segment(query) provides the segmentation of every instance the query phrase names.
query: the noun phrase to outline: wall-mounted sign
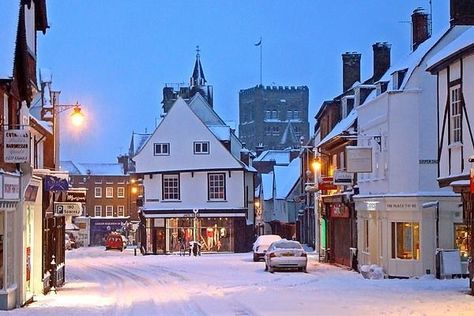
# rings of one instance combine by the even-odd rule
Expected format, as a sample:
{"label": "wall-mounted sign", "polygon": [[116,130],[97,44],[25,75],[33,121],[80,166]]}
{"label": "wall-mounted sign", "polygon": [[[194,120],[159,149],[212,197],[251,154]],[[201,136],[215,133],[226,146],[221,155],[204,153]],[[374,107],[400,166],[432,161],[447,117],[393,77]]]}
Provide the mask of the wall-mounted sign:
{"label": "wall-mounted sign", "polygon": [[85,203],[86,201],[86,192],[74,192],[68,191],[66,195],[66,202],[78,202]]}
{"label": "wall-mounted sign", "polygon": [[34,202],[36,201],[36,199],[38,191],[38,186],[29,184],[31,185],[28,185],[24,195],[25,201]]}
{"label": "wall-mounted sign", "polygon": [[474,193],[474,169],[472,168],[471,167],[470,174],[470,193]]}
{"label": "wall-mounted sign", "polygon": [[57,216],[78,216],[82,215],[82,203],[78,202],[54,202],[54,215]]}
{"label": "wall-mounted sign", "polygon": [[358,173],[372,173],[372,147],[352,146],[346,146],[345,151],[346,152],[347,164],[346,168],[347,172]]}
{"label": "wall-mounted sign", "polygon": [[29,146],[30,142],[30,134],[28,130],[4,130],[4,162],[9,163],[25,163],[29,161],[30,155],[30,150]]}
{"label": "wall-mounted sign", "polygon": [[336,204],[331,204],[330,207],[331,213],[331,217],[344,218],[348,218],[349,216],[349,209],[347,206],[343,204],[338,203]]}
{"label": "wall-mounted sign", "polygon": [[335,186],[333,177],[321,177],[319,180],[319,185],[318,183],[319,190],[336,190],[337,188],[336,184]]}
{"label": "wall-mounted sign", "polygon": [[393,201],[387,201],[386,204],[386,209],[387,211],[394,210],[406,210],[415,211],[419,209],[418,204],[415,202],[408,201],[404,200],[395,200]]}
{"label": "wall-mounted sign", "polygon": [[20,177],[15,175],[3,174],[3,178],[1,190],[3,199],[8,200],[13,200],[17,201],[20,200]]}
{"label": "wall-mounted sign", "polygon": [[334,173],[334,185],[352,185],[353,181],[353,173],[350,173],[343,170],[335,170]]}

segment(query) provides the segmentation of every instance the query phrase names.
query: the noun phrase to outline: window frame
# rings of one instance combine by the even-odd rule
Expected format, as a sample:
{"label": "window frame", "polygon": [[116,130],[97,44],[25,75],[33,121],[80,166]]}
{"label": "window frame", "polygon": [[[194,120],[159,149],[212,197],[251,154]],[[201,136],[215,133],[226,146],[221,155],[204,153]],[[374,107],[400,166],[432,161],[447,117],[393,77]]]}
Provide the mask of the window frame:
{"label": "window frame", "polygon": [[118,205],[117,208],[117,216],[120,217],[125,217],[125,206],[123,205]]}
{"label": "window frame", "polygon": [[102,198],[102,187],[94,187],[94,197],[97,198]]}
{"label": "window frame", "polygon": [[[94,205],[94,217],[102,217],[102,205]],[[99,215],[96,214],[100,213],[99,214]]]}
{"label": "window frame", "polygon": [[[162,177],[162,200],[165,201],[179,201],[180,199],[180,174],[176,173],[170,173],[168,174],[163,174]],[[170,183],[166,183],[171,180],[176,180],[176,186],[170,186]],[[166,192],[167,190],[171,190],[175,188],[177,192]]]}
{"label": "window frame", "polygon": [[450,129],[450,144],[455,144],[462,143],[462,107],[461,88],[461,84],[456,84],[449,87],[449,91]]}
{"label": "window frame", "polygon": [[[208,141],[194,141],[193,144],[193,153],[196,155],[209,155],[210,153],[210,142]],[[203,145],[207,146],[207,151],[204,151],[203,148],[204,147]],[[197,147],[199,147],[199,151],[198,149]]]}
{"label": "window frame", "polygon": [[[105,210],[105,217],[114,217],[114,209],[113,205],[106,205]],[[110,216],[108,215],[110,210],[111,214]]]}
{"label": "window frame", "polygon": [[125,187],[117,187],[117,198],[125,198]]}
{"label": "window frame", "polygon": [[[208,190],[208,201],[225,201],[226,199],[226,176],[224,172],[211,172],[213,173],[208,173],[208,182],[207,186]],[[210,179],[215,176],[220,177],[222,177],[222,179]],[[222,184],[216,183],[219,182],[222,181]]]}
{"label": "window frame", "polygon": [[114,196],[114,187],[106,187],[106,193],[105,197],[108,198],[113,198]]}
{"label": "window frame", "polygon": [[[170,143],[155,143],[154,142],[153,147],[154,156],[169,156],[170,154]],[[158,152],[157,148],[160,148],[159,152]],[[166,147],[166,151],[162,150]]]}
{"label": "window frame", "polygon": [[[398,260],[414,260],[418,261],[421,260],[421,255],[420,238],[421,228],[419,222],[391,222],[391,235],[392,249],[391,258]],[[400,237],[399,231],[402,227],[402,233]],[[406,246],[408,241],[410,249]],[[402,241],[402,244],[400,248],[399,242]],[[409,227],[409,231],[405,229]],[[401,251],[404,255],[400,255]],[[408,240],[407,235],[409,236],[409,240]]]}

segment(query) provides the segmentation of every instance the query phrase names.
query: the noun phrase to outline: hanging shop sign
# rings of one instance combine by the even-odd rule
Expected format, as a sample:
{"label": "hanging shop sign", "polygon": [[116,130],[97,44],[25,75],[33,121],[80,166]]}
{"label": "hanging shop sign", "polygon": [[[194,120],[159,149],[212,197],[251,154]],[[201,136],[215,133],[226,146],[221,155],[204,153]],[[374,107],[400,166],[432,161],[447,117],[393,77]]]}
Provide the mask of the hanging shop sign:
{"label": "hanging shop sign", "polygon": [[344,218],[348,218],[349,216],[349,209],[346,205],[339,203],[335,204],[332,204],[330,205],[331,217]]}
{"label": "hanging shop sign", "polygon": [[335,170],[334,173],[334,185],[352,185],[353,181],[353,173],[350,173],[343,170]]}
{"label": "hanging shop sign", "polygon": [[24,195],[25,201],[31,202],[35,202],[36,200],[37,195],[39,187],[35,185],[30,185],[32,184],[28,185]]}
{"label": "hanging shop sign", "polygon": [[1,186],[0,191],[1,189],[1,193],[0,196],[5,200],[11,200],[16,201],[20,200],[20,177],[14,175],[4,174],[0,176],[3,180],[0,182]]}
{"label": "hanging shop sign", "polygon": [[9,163],[25,163],[29,161],[30,153],[30,147],[29,149],[30,141],[30,134],[28,130],[5,130],[3,136],[4,134],[4,162]]}
{"label": "hanging shop sign", "polygon": [[82,215],[82,203],[78,202],[54,202],[54,215],[57,216],[78,216]]}
{"label": "hanging shop sign", "polygon": [[346,154],[347,164],[346,168],[347,172],[358,173],[372,173],[372,147],[352,146],[346,146],[345,150]]}
{"label": "hanging shop sign", "polygon": [[74,192],[68,191],[66,194],[66,202],[78,202],[85,203],[86,201],[86,192]]}
{"label": "hanging shop sign", "polygon": [[471,168],[470,171],[470,193],[474,193],[474,168]]}
{"label": "hanging shop sign", "polygon": [[332,177],[321,177],[319,180],[319,185],[318,183],[319,190],[336,190],[337,188],[337,187],[334,183],[334,178]]}
{"label": "hanging shop sign", "polygon": [[55,192],[59,191],[63,192],[64,191],[68,191],[69,187],[68,181],[66,179],[62,179],[54,176],[50,176],[48,175],[44,177],[44,187],[45,191]]}

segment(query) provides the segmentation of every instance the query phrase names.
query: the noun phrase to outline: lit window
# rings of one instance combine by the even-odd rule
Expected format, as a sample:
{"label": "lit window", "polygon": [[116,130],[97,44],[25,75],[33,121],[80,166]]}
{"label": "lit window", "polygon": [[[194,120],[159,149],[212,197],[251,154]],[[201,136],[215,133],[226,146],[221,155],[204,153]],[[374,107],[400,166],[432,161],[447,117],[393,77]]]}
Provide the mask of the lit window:
{"label": "lit window", "polygon": [[225,200],[225,188],[226,190],[225,183],[225,173],[210,173],[212,174],[208,174],[208,189],[209,191],[208,196],[209,200]]}
{"label": "lit window", "polygon": [[113,206],[106,206],[106,217],[113,217]]}
{"label": "lit window", "polygon": [[94,216],[97,217],[101,217],[102,215],[102,206],[98,205],[94,206]]}
{"label": "lit window", "polygon": [[125,196],[125,191],[124,187],[117,187],[117,197],[120,198],[124,198]]}
{"label": "lit window", "polygon": [[117,216],[120,217],[124,217],[125,215],[125,210],[124,206],[120,205],[121,206],[117,206]]}
{"label": "lit window", "polygon": [[461,94],[461,89],[459,84],[455,86],[450,88],[450,107],[451,127],[450,125],[451,133],[451,143],[458,143],[462,142],[462,117]]}
{"label": "lit window", "polygon": [[113,198],[113,187],[106,187],[106,198]]}
{"label": "lit window", "polygon": [[209,149],[209,142],[194,142],[194,154],[209,154],[210,150]]}
{"label": "lit window", "polygon": [[419,223],[415,222],[392,222],[392,258],[405,259],[409,259],[420,260],[419,228]]}
{"label": "lit window", "polygon": [[179,200],[180,198],[179,176],[178,174],[166,174],[164,175],[163,176],[162,185],[163,193],[162,191],[163,200]]}
{"label": "lit window", "polygon": [[165,155],[169,155],[170,153],[170,147],[169,143],[155,143],[154,146],[154,155],[156,156]]}
{"label": "lit window", "polygon": [[101,198],[102,196],[102,187],[95,187],[94,192],[94,197],[97,198]]}

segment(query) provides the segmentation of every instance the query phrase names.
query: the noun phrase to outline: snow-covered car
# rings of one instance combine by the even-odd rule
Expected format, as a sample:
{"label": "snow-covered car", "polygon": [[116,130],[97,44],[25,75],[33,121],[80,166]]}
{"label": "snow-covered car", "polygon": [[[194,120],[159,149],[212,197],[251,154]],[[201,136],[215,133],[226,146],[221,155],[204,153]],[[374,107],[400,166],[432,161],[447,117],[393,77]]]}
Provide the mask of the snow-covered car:
{"label": "snow-covered car", "polygon": [[273,242],[268,249],[265,255],[265,271],[268,271],[272,273],[277,269],[296,269],[299,271],[307,272],[307,253],[299,242],[291,240],[281,239],[281,240]]}
{"label": "snow-covered car", "polygon": [[105,243],[105,248],[106,250],[113,249],[117,249],[121,251],[122,251],[126,248],[127,242],[125,236],[115,232],[111,232],[106,238]]}
{"label": "snow-covered car", "polygon": [[277,235],[262,235],[257,238],[253,245],[253,260],[254,262],[259,261],[259,260],[264,258],[265,254],[265,253],[272,242],[279,240],[281,240],[281,237]]}

